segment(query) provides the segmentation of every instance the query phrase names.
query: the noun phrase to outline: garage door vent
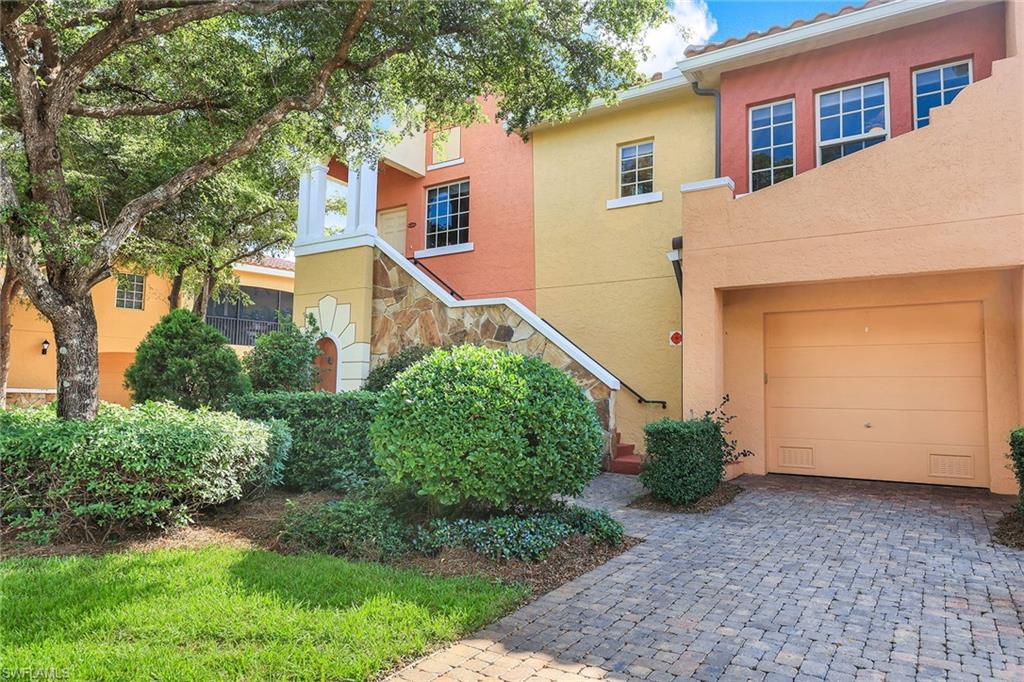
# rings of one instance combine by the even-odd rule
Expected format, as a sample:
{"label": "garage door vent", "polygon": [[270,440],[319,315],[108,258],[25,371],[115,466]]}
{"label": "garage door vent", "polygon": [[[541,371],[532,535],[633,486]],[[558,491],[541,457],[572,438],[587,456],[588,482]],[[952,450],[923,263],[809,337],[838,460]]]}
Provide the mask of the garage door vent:
{"label": "garage door vent", "polygon": [[929,475],[934,477],[951,478],[973,478],[973,458],[969,456],[941,454],[932,454],[930,456]]}
{"label": "garage door vent", "polygon": [[814,468],[813,448],[807,447],[795,447],[779,446],[779,465],[789,467]]}

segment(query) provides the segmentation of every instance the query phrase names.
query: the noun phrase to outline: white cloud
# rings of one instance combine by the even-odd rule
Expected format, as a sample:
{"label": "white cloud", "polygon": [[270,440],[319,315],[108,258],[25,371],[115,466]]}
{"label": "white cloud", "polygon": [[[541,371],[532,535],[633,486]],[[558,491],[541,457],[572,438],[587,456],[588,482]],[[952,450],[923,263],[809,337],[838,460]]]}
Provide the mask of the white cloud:
{"label": "white cloud", "polygon": [[706,43],[717,30],[717,23],[704,0],[667,0],[673,20],[648,31],[644,41],[649,51],[648,57],[640,64],[639,70],[646,75],[651,75],[656,72],[664,72],[674,67],[677,61],[682,59],[686,46]]}

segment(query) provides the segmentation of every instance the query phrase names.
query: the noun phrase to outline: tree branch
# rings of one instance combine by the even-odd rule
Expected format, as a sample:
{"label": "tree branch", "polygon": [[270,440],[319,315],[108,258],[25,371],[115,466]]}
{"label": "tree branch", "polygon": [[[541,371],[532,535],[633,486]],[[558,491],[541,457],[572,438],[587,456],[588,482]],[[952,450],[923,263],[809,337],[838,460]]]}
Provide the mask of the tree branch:
{"label": "tree branch", "polygon": [[240,254],[213,269],[212,272],[219,272],[233,265],[239,261],[258,255],[269,248],[282,243],[286,240],[283,236],[276,239],[262,244],[242,254]]}
{"label": "tree branch", "polygon": [[75,102],[68,109],[69,115],[101,119],[109,119],[124,116],[148,116],[161,115],[180,110],[216,109],[224,106],[204,99],[174,101],[122,104],[107,106],[95,106],[82,104]]}
{"label": "tree branch", "polygon": [[284,98],[252,123],[243,135],[222,152],[215,154],[180,172],[159,186],[127,203],[107,231],[93,248],[90,260],[94,267],[105,268],[120,245],[147,214],[172,200],[190,186],[215,174],[225,166],[248,153],[260,142],[264,135],[292,111],[312,111],[324,100],[330,79],[335,72],[347,64],[353,43],[372,6],[372,0],[361,0],[342,36],[334,55],[322,65],[306,95]]}

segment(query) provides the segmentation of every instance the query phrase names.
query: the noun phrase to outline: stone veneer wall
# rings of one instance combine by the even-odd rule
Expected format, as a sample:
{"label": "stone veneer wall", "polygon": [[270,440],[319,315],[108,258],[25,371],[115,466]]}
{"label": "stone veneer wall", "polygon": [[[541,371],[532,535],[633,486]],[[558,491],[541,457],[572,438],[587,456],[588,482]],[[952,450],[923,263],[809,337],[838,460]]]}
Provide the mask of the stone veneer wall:
{"label": "stone veneer wall", "polygon": [[371,368],[389,356],[410,345],[441,346],[467,343],[506,350],[540,358],[570,374],[594,404],[606,435],[610,436],[614,429],[611,389],[538,331],[514,311],[503,305],[472,305],[464,307],[450,308],[381,251],[376,249],[373,272],[373,294],[371,352]]}

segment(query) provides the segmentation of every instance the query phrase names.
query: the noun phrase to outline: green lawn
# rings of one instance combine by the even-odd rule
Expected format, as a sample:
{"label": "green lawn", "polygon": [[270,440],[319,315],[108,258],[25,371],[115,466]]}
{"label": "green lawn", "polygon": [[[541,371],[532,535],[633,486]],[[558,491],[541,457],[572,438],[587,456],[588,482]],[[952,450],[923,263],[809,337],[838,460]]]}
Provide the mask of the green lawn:
{"label": "green lawn", "polygon": [[320,555],[284,556],[268,552],[214,546],[198,550],[181,549],[115,554],[97,558],[12,559],[0,562],[2,598],[0,668],[67,671],[67,679],[167,679],[171,680],[246,679],[363,679],[442,642],[466,634],[505,613],[526,596],[526,589],[467,578],[443,579]]}

